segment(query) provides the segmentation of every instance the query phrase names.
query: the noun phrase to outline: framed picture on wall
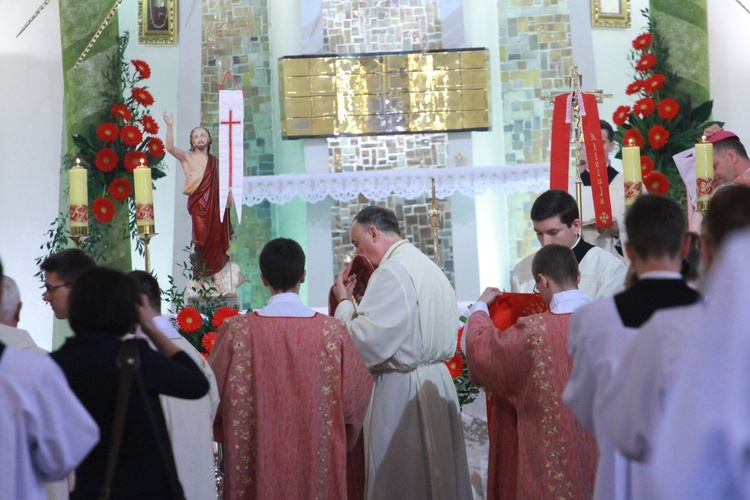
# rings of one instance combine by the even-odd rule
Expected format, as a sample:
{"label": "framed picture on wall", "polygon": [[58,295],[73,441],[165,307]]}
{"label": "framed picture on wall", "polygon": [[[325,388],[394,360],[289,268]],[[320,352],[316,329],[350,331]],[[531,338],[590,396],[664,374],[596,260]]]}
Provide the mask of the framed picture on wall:
{"label": "framed picture on wall", "polygon": [[178,0],[139,0],[138,18],[139,30],[139,42],[143,44],[172,44],[177,43],[177,10]]}
{"label": "framed picture on wall", "polygon": [[631,24],[630,0],[591,0],[592,27],[629,28]]}

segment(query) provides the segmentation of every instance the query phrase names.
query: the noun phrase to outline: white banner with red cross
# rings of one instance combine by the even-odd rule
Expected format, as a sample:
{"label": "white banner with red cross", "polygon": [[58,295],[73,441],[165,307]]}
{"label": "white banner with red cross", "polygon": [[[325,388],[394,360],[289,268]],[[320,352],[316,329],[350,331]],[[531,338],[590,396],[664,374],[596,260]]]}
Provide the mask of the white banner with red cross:
{"label": "white banner with red cross", "polygon": [[242,90],[219,90],[219,194],[221,221],[224,218],[229,197],[232,197],[239,223],[241,219],[244,177],[244,103]]}

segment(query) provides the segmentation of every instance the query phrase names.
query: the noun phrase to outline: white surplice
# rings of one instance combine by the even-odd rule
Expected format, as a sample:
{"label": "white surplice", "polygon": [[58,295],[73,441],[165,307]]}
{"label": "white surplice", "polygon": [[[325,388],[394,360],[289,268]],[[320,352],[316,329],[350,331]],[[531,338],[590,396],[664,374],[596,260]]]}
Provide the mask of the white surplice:
{"label": "white surplice", "polygon": [[657,311],[651,319],[643,325],[625,352],[615,374],[605,390],[602,405],[602,424],[619,450],[627,457],[640,462],[648,462],[653,447],[656,430],[663,417],[665,399],[673,387],[675,370],[686,343],[700,320],[706,313],[704,304],[700,302],[692,305]]}
{"label": "white surplice", "polygon": [[218,388],[212,371],[205,358],[194,348],[190,342],[179,334],[166,316],[158,316],[153,319],[158,329],[190,357],[199,366],[209,383],[209,392],[200,399],[190,400],[164,396],[159,396],[171,443],[178,476],[187,500],[217,499],[214,470],[213,439],[213,423],[219,403]]}
{"label": "white surplice", "polygon": [[8,346],[14,347],[14,348],[42,354],[47,354],[47,351],[37,346],[30,334],[25,330],[1,324],[0,325],[0,340]]}
{"label": "white surplice", "polygon": [[599,452],[594,498],[604,500],[619,500],[642,497],[640,493],[630,491],[630,478],[642,474],[641,465],[632,463],[617,451],[607,431],[596,424],[600,419],[604,389],[615,371],[624,350],[637,333],[637,329],[624,327],[613,298],[605,298],[584,306],[572,314],[569,336],[569,352],[573,358],[573,368],[562,397],[563,402],[570,408],[584,427],[596,438]]}
{"label": "white surplice", "polygon": [[[607,251],[595,246],[588,251],[579,264],[579,270],[581,274],[581,279],[578,288],[587,295],[593,299],[612,296],[623,286],[627,271],[622,261]],[[514,268],[511,277],[511,291],[521,293],[532,293],[535,285],[535,281],[531,269],[534,253],[522,259]]]}
{"label": "white surplice", "polygon": [[750,468],[747,463],[750,446],[750,392],[747,385],[750,380],[750,309],[747,304],[750,293],[750,229],[729,236],[712,268],[706,295],[705,313],[695,322],[675,371],[674,389],[667,395],[664,415],[656,435],[652,463],[655,488],[654,497],[665,499],[699,498],[704,499],[750,499]]}
{"label": "white surplice", "polygon": [[0,499],[47,499],[44,481],[61,481],[83,460],[99,439],[99,428],[72,391],[63,372],[49,356],[6,347],[0,358]]}
{"label": "white surplice", "polygon": [[425,498],[444,499],[472,497],[464,440],[455,388],[445,362],[455,353],[459,313],[453,289],[440,268],[405,239],[390,247],[370,279],[365,294],[357,308],[349,301],[340,302],[335,312],[336,317],[345,322],[359,352],[375,378],[375,385],[364,427],[367,470],[366,497],[372,499]]}

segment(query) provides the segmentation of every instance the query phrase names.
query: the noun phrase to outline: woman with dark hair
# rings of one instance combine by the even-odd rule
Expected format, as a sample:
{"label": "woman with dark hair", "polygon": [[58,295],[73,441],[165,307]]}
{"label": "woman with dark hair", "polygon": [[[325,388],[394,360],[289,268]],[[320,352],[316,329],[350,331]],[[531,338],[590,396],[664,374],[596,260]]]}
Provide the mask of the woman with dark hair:
{"label": "woman with dark hair", "polygon": [[51,357],[60,365],[72,389],[100,427],[102,438],[76,471],[76,484],[70,499],[99,498],[104,483],[121,372],[115,361],[123,346],[122,337],[134,331],[137,322],[159,351],[153,351],[145,340],[136,340],[140,364],[134,375],[111,491],[111,498],[183,498],[177,476],[159,399],[159,394],[188,399],[198,399],[207,393],[209,386],[201,371],[188,356],[158,330],[142,303],[146,298],[139,295],[136,283],[122,272],[96,266],[84,272],[73,285],[69,299],[69,322],[75,334]]}

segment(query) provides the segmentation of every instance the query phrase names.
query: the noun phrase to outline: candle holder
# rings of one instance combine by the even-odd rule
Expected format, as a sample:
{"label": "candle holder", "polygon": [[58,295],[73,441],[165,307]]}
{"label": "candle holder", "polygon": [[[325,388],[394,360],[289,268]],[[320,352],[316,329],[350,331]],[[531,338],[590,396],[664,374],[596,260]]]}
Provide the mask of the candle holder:
{"label": "candle holder", "polygon": [[80,249],[83,243],[89,236],[89,230],[88,226],[82,226],[78,227],[70,227],[70,234],[66,237],[74,242],[75,246]]}
{"label": "candle holder", "polygon": [[428,211],[428,215],[432,229],[433,235],[434,261],[439,266],[440,265],[439,252],[439,239],[438,232],[440,224],[441,212],[439,203],[436,197],[435,178],[431,178],[431,199]]}
{"label": "candle holder", "polygon": [[696,158],[696,211],[702,214],[705,214],[713,189],[713,147],[704,134],[699,143],[695,144]]}
{"label": "candle holder", "polygon": [[152,223],[151,225],[142,225],[138,226],[138,232],[137,236],[144,244],[145,267],[145,271],[149,273],[151,272],[151,267],[150,250],[149,243],[152,238],[158,234],[155,231],[155,227]]}

